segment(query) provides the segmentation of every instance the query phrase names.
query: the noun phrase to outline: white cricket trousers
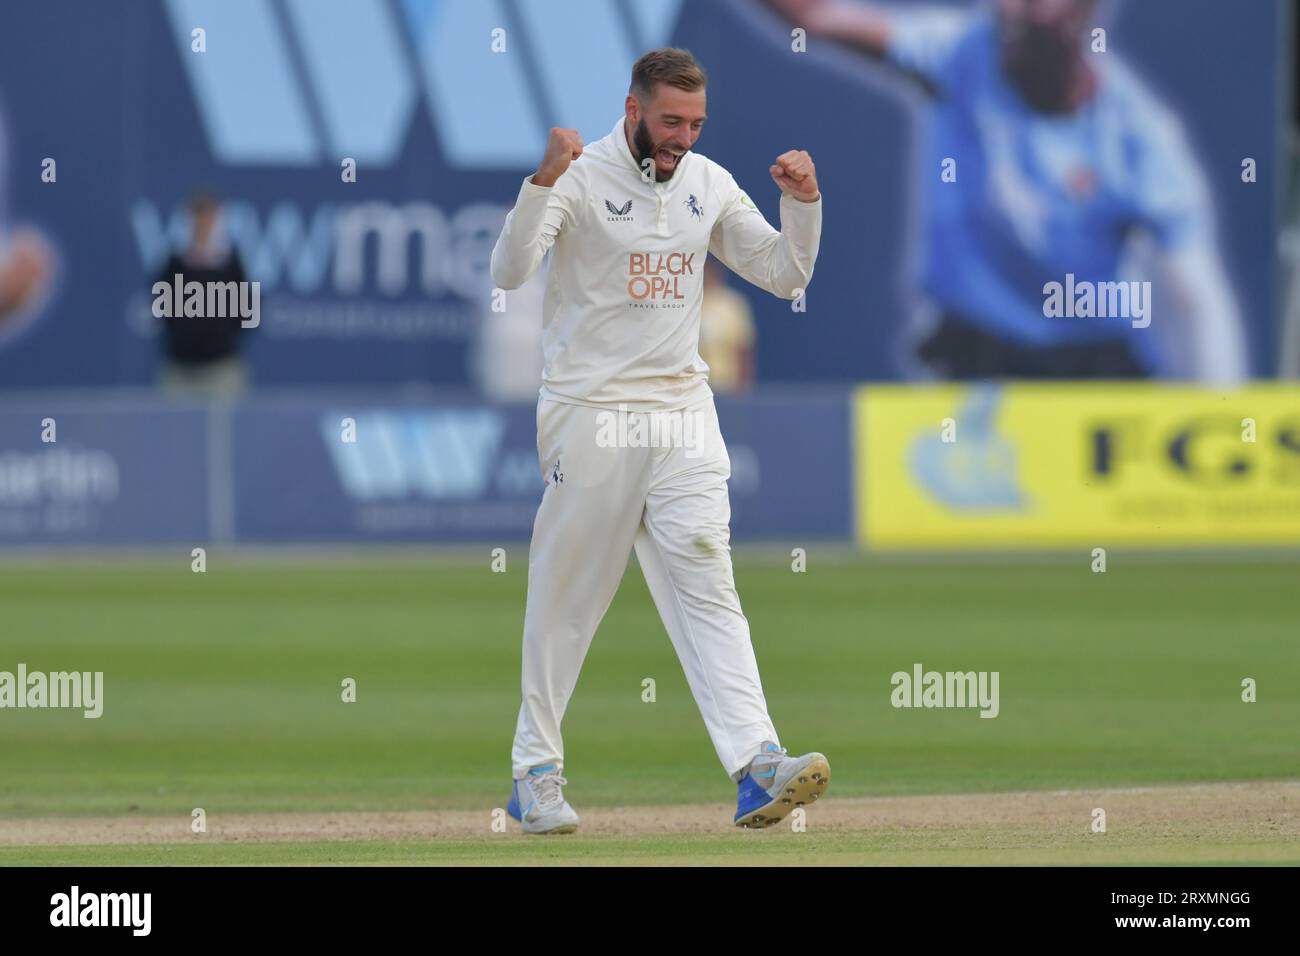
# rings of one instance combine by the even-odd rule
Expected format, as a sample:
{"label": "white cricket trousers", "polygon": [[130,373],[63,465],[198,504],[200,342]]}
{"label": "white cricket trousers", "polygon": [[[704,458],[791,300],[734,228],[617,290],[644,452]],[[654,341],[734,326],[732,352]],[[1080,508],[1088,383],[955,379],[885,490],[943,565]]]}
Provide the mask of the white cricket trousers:
{"label": "white cricket trousers", "polygon": [[734,780],[758,753],[764,740],[780,743],[768,714],[749,631],[734,584],[729,539],[728,459],[712,397],[678,412],[636,413],[539,400],[537,414],[539,460],[546,482],[531,541],[523,641],[522,700],[512,752],[512,774],[517,780],[535,766],[563,762],[561,722],[593,637],[616,592],[633,549],[723,767]]}

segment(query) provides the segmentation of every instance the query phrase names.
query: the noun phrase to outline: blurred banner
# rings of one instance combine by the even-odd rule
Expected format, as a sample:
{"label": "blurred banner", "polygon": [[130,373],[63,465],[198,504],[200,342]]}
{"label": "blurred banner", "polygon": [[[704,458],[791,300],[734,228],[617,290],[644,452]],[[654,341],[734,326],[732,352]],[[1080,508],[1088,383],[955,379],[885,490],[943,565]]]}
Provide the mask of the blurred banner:
{"label": "blurred banner", "polygon": [[[327,400],[304,397],[258,400],[197,410],[152,408],[106,396],[94,401],[47,400],[0,414],[0,548],[145,545],[316,544],[514,542],[529,539],[544,480],[537,457],[535,406]],[[851,536],[851,454],[848,446],[850,396],[837,389],[824,395],[718,400],[718,410],[732,462],[731,493],[733,540],[848,540]],[[810,469],[817,471],[818,494],[807,494]]]}
{"label": "blurred banner", "polygon": [[[150,288],[162,264],[189,236],[188,196],[201,187],[222,199],[222,233],[262,292],[262,323],[247,336],[253,383],[472,383],[472,356],[488,307],[487,257],[524,176],[536,167],[550,125],[575,126],[587,141],[605,134],[622,111],[632,62],[645,50],[670,43],[690,47],[710,72],[709,124],[696,149],[727,166],[773,223],[779,194],[766,171],[774,156],[796,146],[812,152],[826,197],[825,232],[805,314],[746,287],[757,325],[757,365],[760,382],[896,380],[920,374],[918,359],[971,354],[971,328],[1032,345],[1075,346],[1122,339],[1145,374],[1199,377],[1190,333],[1216,323],[1221,341],[1243,340],[1251,373],[1271,377],[1277,368],[1276,231],[1281,3],[1222,4],[1221,0],[1120,0],[1103,6],[1109,46],[1090,60],[1106,78],[1098,109],[1047,123],[998,106],[997,89],[973,84],[936,106],[898,71],[931,69],[933,81],[996,58],[988,2],[949,4],[950,23],[911,21],[918,4],[889,4],[900,42],[881,63],[812,37],[805,53],[792,51],[789,28],[760,0],[570,0],[560,17],[550,0],[48,0],[6,5],[0,16],[0,283],[0,388],[148,384],[159,377],[158,323],[150,311]],[[1045,281],[1104,281],[1119,269],[1120,239],[1139,229],[1151,233],[1157,250],[1187,252],[1182,275],[1217,279],[1184,289],[1138,261],[1133,281],[1151,282],[1138,315],[1104,320],[1034,314]],[[1077,350],[1027,369],[1070,376]],[[917,324],[938,305],[943,332]],[[1120,328],[1153,315],[1149,328]]]}
{"label": "blurred banner", "polygon": [[[1291,545],[1300,542],[1300,388],[1267,384],[1224,393],[1190,387],[1113,383],[955,386],[864,386],[857,390],[783,391],[717,401],[732,464],[730,491],[733,541],[857,541],[868,550],[1050,547]],[[517,542],[528,538],[544,484],[535,446],[535,406],[473,402],[322,398],[300,393],[196,409],[106,395],[89,398],[12,400],[0,417],[0,547],[243,544],[316,544]]]}
{"label": "blurred banner", "polygon": [[1228,393],[1135,383],[1102,385],[1029,385],[916,388],[868,385],[857,393],[855,419],[859,541],[868,549],[979,549],[1046,546],[1073,547],[1216,545],[1292,545],[1300,543],[1300,388],[1262,385]]}
{"label": "blurred banner", "polygon": [[[404,542],[508,541],[529,538],[544,480],[537,457],[535,406],[439,405],[348,407],[343,405],[286,407],[252,402],[237,409],[233,422],[235,539],[244,543],[339,541]],[[848,429],[848,402],[843,394],[825,398],[719,400],[718,408],[732,463],[731,494],[733,539],[846,538],[850,524],[850,457],[844,438]],[[817,496],[804,494],[807,462],[816,462],[823,486]],[[354,424],[356,441],[344,441],[347,419]]]}
{"label": "blurred banner", "polygon": [[72,400],[49,399],[38,403],[9,402],[0,414],[0,546],[151,545],[178,542],[203,543],[210,523],[210,437],[207,411],[170,409],[101,397]]}

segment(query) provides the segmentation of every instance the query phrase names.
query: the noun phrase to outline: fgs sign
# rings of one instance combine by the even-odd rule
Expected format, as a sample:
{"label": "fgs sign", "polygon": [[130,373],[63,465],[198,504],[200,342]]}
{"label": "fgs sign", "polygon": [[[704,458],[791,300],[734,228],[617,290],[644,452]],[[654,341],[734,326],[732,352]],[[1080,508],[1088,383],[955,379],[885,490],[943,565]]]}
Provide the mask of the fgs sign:
{"label": "fgs sign", "polygon": [[[1270,420],[1266,415],[1260,416],[1215,413],[1208,415],[1191,415],[1181,420],[1166,423],[1139,416],[1099,422],[1089,430],[1090,472],[1094,477],[1121,482],[1126,471],[1138,463],[1160,462],[1172,475],[1206,487],[1243,485],[1254,481],[1300,488],[1300,414]],[[1234,402],[1243,411],[1252,411],[1250,402]]]}

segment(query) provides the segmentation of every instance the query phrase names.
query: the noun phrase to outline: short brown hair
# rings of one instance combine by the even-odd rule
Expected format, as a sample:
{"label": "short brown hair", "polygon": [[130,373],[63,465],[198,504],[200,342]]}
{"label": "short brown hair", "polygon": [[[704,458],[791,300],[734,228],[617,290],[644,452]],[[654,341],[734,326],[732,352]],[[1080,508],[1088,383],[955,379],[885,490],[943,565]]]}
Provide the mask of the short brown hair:
{"label": "short brown hair", "polygon": [[704,88],[707,84],[707,74],[689,51],[678,48],[662,48],[645,53],[634,65],[629,93],[641,100],[649,100],[653,95],[657,84],[664,83],[689,92]]}

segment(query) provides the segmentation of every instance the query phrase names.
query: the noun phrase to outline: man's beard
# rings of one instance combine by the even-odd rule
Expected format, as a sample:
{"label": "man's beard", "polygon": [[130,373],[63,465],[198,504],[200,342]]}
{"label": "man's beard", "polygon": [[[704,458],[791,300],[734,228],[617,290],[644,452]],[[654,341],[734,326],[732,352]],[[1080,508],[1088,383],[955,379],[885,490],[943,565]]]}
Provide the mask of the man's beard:
{"label": "man's beard", "polygon": [[677,161],[671,170],[664,174],[659,168],[656,159],[657,150],[650,137],[644,118],[638,124],[634,131],[633,142],[637,152],[637,164],[644,171],[647,160],[654,170],[656,182],[663,182],[671,178],[680,166],[685,153],[678,157]]}
{"label": "man's beard", "polygon": [[[1076,33],[1069,31],[1030,28],[1021,26],[1011,32],[1004,23],[1004,40],[1000,54],[1003,73],[1019,91],[1027,103],[1036,110],[1049,113],[1071,112],[1082,91],[1090,89],[1090,72],[1081,54],[1081,39]],[[1016,34],[1008,42],[1007,32]]]}

